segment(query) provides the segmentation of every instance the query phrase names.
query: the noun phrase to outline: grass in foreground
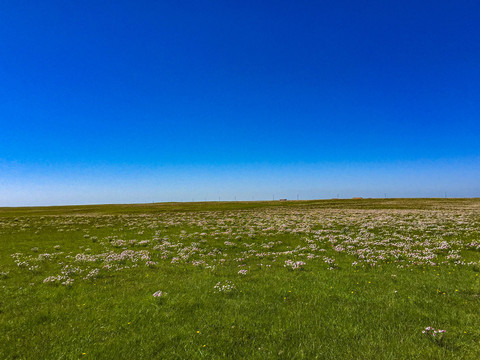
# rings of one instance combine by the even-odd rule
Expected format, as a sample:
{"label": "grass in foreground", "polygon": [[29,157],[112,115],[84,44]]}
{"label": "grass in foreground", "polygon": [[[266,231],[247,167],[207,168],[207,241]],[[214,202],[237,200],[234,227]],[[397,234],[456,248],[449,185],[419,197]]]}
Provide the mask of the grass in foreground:
{"label": "grass in foreground", "polygon": [[[112,359],[202,359],[236,358],[241,359],[478,359],[480,355],[480,306],[480,229],[480,200],[422,200],[300,202],[208,204],[120,206],[14,209],[0,210],[0,344],[0,359]],[[421,333],[428,326],[447,331],[442,338]],[[161,296],[152,296],[162,290]]]}

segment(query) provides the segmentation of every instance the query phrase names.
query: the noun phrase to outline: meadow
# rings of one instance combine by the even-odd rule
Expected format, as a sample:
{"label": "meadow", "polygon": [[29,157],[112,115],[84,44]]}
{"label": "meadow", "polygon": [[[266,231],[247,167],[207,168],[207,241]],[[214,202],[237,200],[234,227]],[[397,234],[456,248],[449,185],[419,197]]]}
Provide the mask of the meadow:
{"label": "meadow", "polygon": [[176,203],[22,208],[0,208],[0,359],[480,359],[480,199],[363,199],[359,200]]}

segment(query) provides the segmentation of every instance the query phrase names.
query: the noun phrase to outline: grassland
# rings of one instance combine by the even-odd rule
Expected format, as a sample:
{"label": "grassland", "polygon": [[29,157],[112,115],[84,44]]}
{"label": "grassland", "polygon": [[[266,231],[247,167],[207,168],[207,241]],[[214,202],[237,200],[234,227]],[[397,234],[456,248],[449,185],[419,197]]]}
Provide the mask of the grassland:
{"label": "grassland", "polygon": [[[361,200],[114,205],[31,208],[0,208],[0,359],[398,359],[480,359],[480,199],[441,199]],[[421,333],[428,326],[447,331],[435,336]]]}

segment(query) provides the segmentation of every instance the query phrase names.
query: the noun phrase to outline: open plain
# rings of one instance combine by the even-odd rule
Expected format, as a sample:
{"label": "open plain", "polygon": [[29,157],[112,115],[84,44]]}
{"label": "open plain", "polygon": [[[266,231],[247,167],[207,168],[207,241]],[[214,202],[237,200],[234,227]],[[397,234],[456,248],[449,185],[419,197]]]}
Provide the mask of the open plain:
{"label": "open plain", "polygon": [[359,199],[310,201],[169,203],[132,205],[104,205],[0,209],[0,359],[382,359],[480,359],[480,199]]}

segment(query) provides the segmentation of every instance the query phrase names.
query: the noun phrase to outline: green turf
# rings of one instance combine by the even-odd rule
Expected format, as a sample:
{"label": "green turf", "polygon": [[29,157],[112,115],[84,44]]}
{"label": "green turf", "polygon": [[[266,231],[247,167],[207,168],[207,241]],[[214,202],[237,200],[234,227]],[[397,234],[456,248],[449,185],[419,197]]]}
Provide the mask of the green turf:
{"label": "green turf", "polygon": [[[0,209],[0,359],[371,359],[480,359],[480,199],[365,199],[349,200],[118,205],[79,206]],[[442,338],[421,333],[428,326],[447,331]],[[232,288],[221,291],[227,280]],[[161,298],[152,296],[157,291],[163,291]]]}

